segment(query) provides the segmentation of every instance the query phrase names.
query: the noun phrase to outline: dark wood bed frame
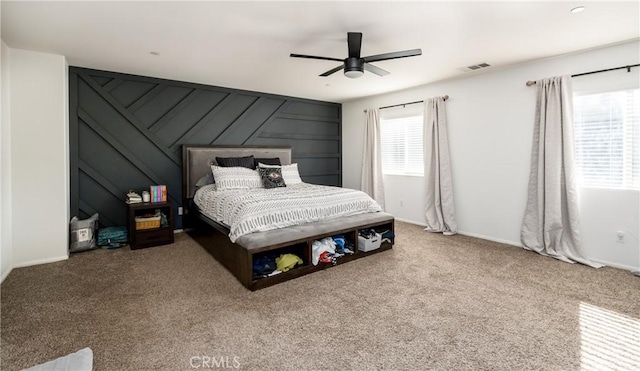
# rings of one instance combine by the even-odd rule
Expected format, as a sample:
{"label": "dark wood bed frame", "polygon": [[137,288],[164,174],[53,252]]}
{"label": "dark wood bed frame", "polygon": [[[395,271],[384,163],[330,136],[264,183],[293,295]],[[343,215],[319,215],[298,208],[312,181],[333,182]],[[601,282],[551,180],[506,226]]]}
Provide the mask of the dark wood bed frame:
{"label": "dark wood bed frame", "polygon": [[[183,146],[183,225],[186,232],[202,246],[247,288],[253,291],[277,284],[304,275],[333,266],[327,263],[320,263],[315,266],[311,264],[311,246],[313,241],[340,234],[355,245],[355,254],[338,258],[337,263],[341,264],[393,248],[393,241],[384,243],[376,250],[364,252],[358,250],[358,234],[360,229],[377,228],[394,231],[394,218],[389,216],[373,223],[366,223],[315,235],[297,238],[250,250],[229,240],[229,228],[199,213],[192,200],[195,190],[195,183],[210,170],[210,166],[216,157],[237,157],[252,154],[257,158],[279,157],[284,165],[291,163],[291,147],[258,146]],[[270,253],[293,253],[302,258],[304,265],[274,276],[254,279],[252,270],[254,258]]]}

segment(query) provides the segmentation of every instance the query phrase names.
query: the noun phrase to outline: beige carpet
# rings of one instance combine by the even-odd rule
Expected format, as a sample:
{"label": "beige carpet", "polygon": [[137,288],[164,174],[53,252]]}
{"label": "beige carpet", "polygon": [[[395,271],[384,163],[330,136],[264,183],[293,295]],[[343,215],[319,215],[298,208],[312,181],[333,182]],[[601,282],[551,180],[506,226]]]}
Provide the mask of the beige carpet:
{"label": "beige carpet", "polygon": [[397,243],[395,249],[255,292],[248,292],[200,246],[183,233],[176,236],[176,244],[140,250],[98,251],[76,254],[68,261],[14,270],[1,286],[1,370],[14,370],[44,362],[89,346],[93,350],[95,370],[204,369],[239,366],[248,370],[384,369],[393,370],[521,370],[526,369],[557,370],[600,369],[609,362],[619,369],[633,368],[640,346],[640,336],[634,329],[640,317],[640,278],[613,268],[594,269],[568,264],[513,247],[463,236],[446,237],[425,232],[419,227],[397,222]]}

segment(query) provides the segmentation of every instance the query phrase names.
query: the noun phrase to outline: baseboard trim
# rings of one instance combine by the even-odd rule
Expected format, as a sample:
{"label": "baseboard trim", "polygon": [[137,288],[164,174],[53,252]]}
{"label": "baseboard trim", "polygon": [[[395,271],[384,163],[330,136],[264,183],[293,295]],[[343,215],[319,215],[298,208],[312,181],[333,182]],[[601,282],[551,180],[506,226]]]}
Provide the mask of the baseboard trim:
{"label": "baseboard trim", "polygon": [[66,260],[70,257],[67,255],[63,256],[62,256],[30,261],[14,264],[12,268],[18,268],[36,265],[51,263]]}
{"label": "baseboard trim", "polygon": [[[461,231],[457,231],[458,234],[476,238],[487,240],[500,243],[506,244],[518,247],[522,247],[523,246],[519,243],[502,239],[490,237],[485,235],[469,232]],[[410,220],[396,217],[395,220],[424,227],[427,226],[423,223]]]}
{"label": "baseboard trim", "polygon": [[67,254],[66,256],[48,258],[44,259],[28,261],[12,265],[0,278],[0,283],[2,283],[11,272],[15,268],[19,268],[31,266],[56,262],[66,260],[69,258]]}
{"label": "baseboard trim", "polygon": [[606,266],[631,271],[636,271],[640,270],[640,266],[634,266],[623,264],[608,261],[599,259],[587,258],[594,262],[602,264]]}
{"label": "baseboard trim", "polygon": [[422,227],[426,227],[426,224],[423,223],[410,220],[396,217],[393,218],[398,221],[407,223],[417,225]]}
{"label": "baseboard trim", "polygon": [[9,267],[7,271],[0,277],[0,283],[2,283],[5,279],[11,272],[13,268],[14,267]]}
{"label": "baseboard trim", "polygon": [[511,241],[498,238],[496,238],[484,235],[475,233],[463,231],[458,231],[458,234],[481,239],[487,240],[499,243],[505,244],[522,248],[522,247],[521,243],[519,243]]}
{"label": "baseboard trim", "polygon": [[[509,245],[521,248],[523,248],[522,244],[511,241],[470,232],[462,231],[458,231],[458,234],[490,241]],[[631,271],[640,271],[640,267],[617,263],[599,259],[595,259],[587,257],[591,261],[605,265],[611,267]],[[396,217],[395,220],[424,227],[426,227],[425,224],[401,218]]]}

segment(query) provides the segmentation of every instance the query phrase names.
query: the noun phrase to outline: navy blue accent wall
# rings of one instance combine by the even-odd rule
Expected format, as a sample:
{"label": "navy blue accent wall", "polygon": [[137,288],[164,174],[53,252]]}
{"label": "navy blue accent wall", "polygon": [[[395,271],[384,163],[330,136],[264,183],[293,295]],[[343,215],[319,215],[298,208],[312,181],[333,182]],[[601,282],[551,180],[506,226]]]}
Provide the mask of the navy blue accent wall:
{"label": "navy blue accent wall", "polygon": [[[71,214],[85,218],[98,211],[102,226],[126,225],[126,216],[124,200],[129,189],[139,192],[154,184],[166,184],[168,196],[176,208],[181,206],[182,184],[181,146],[185,144],[248,145],[283,145],[292,147],[293,162],[298,162],[302,180],[310,183],[341,186],[341,104],[332,103],[153,78],[71,67],[69,71]],[[176,218],[176,228],[182,228],[181,218]]]}

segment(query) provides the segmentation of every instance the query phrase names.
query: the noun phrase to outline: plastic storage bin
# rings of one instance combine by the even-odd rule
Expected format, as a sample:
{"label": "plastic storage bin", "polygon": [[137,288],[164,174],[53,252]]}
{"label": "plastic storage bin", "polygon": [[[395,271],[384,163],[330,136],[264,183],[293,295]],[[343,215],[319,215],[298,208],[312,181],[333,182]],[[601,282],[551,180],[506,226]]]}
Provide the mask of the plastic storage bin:
{"label": "plastic storage bin", "polygon": [[358,236],[358,250],[365,252],[371,251],[376,249],[381,246],[382,239],[381,234],[375,233],[373,237],[369,238],[366,238],[362,236]]}

